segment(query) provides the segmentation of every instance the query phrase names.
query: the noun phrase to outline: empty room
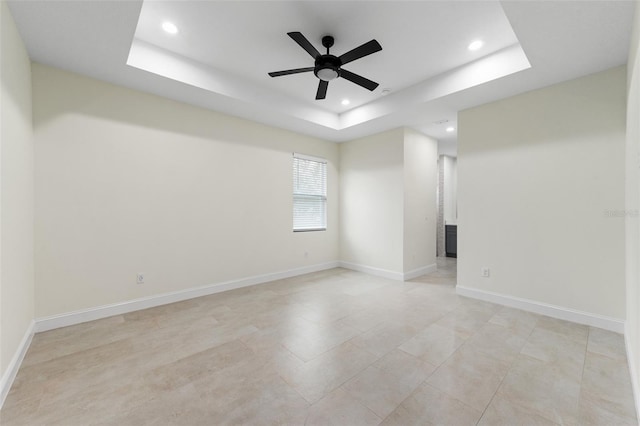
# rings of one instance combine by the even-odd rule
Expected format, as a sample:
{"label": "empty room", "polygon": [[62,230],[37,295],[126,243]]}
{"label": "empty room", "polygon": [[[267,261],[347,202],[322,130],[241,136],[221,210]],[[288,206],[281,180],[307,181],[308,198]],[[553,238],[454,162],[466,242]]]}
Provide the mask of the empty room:
{"label": "empty room", "polygon": [[640,393],[640,5],[634,0],[558,1],[418,1],[0,0],[0,425],[638,425]]}

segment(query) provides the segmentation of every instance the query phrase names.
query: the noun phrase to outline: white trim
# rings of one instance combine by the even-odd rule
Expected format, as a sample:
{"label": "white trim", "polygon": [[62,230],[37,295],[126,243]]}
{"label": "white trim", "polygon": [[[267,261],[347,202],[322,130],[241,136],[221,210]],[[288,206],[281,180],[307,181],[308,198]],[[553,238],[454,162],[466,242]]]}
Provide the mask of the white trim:
{"label": "white trim", "polygon": [[361,272],[372,275],[399,281],[406,281],[433,272],[437,270],[437,265],[433,264],[418,268],[405,273],[388,270],[365,265],[357,264],[348,262],[340,261],[338,266],[348,269]]}
{"label": "white trim", "polygon": [[1,409],[14,381],[34,335],[35,326],[35,322],[32,320],[27,329],[12,359],[4,373],[0,379],[0,409]]}
{"label": "white trim", "polygon": [[213,284],[206,286],[146,297],[67,313],[35,319],[35,331],[40,332],[77,324],[121,314],[177,302],[226,291],[310,273],[339,267],[339,262],[335,261],[326,263],[307,266],[281,272],[271,273]]}
{"label": "white trim", "polygon": [[371,275],[377,276],[399,281],[404,281],[404,277],[403,273],[399,272],[392,271],[379,268],[347,262],[340,261],[338,266],[348,269],[365,273]]}
{"label": "white trim", "polygon": [[418,268],[404,273],[403,276],[404,282],[421,276],[427,274],[437,271],[437,264],[434,263],[429,265]]}
{"label": "white trim", "polygon": [[636,411],[636,420],[640,420],[640,384],[638,374],[635,363],[631,360],[636,360],[635,355],[629,341],[630,330],[629,329],[629,322],[627,321],[625,325],[625,331],[624,335],[625,339],[625,345],[628,365],[630,377],[631,377],[632,391],[634,399]]}
{"label": "white trim", "polygon": [[515,308],[551,317],[600,328],[619,333],[624,333],[624,321],[620,319],[608,317],[600,315],[535,301],[491,292],[472,288],[464,287],[457,285],[456,290],[457,294],[468,297],[482,300]]}
{"label": "white trim", "polygon": [[297,158],[310,161],[327,164],[329,162],[324,158],[308,155],[294,152],[293,155],[294,158]]}

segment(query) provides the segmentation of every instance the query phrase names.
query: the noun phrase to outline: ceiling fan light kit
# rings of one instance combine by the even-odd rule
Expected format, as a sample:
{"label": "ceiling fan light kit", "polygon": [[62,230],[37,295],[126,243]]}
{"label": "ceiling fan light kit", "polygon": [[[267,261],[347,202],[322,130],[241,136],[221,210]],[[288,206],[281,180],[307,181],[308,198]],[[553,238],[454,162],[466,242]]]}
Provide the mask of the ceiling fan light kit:
{"label": "ceiling fan light kit", "polygon": [[381,46],[375,39],[353,49],[338,57],[329,53],[330,48],[334,45],[334,37],[327,35],[322,38],[322,44],[326,49],[326,54],[322,54],[299,32],[289,32],[288,35],[315,59],[315,67],[300,68],[268,73],[272,77],[277,77],[287,75],[313,71],[315,76],[319,79],[318,89],[316,95],[316,100],[325,99],[329,81],[341,77],[371,91],[378,87],[378,83],[374,82],[359,75],[342,68],[343,65],[382,50]]}
{"label": "ceiling fan light kit", "polygon": [[327,50],[327,54],[317,56],[315,62],[314,73],[319,79],[327,82],[339,77],[340,75],[339,70],[341,63],[339,59],[333,55],[329,55],[329,49],[334,45],[334,38],[331,36],[324,36],[322,39],[322,44]]}

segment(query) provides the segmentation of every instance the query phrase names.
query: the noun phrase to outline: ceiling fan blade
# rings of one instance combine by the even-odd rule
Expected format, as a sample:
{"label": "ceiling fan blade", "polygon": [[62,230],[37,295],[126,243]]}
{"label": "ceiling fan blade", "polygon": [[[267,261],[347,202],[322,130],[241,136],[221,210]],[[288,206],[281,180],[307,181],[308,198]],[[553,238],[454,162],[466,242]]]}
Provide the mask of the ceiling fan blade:
{"label": "ceiling fan blade", "polygon": [[347,52],[339,57],[343,65],[371,54],[382,50],[381,46],[375,39],[366,43]]}
{"label": "ceiling fan blade", "polygon": [[375,90],[379,84],[363,77],[357,74],[351,72],[341,68],[340,73],[340,77],[344,78],[371,91]]}
{"label": "ceiling fan blade", "polygon": [[272,77],[275,77],[294,74],[300,73],[309,72],[314,70],[314,67],[305,67],[307,68],[302,68],[286,70],[282,71],[275,72],[271,72],[267,73]]}
{"label": "ceiling fan blade", "polygon": [[316,58],[321,55],[319,51],[310,43],[302,33],[298,32],[289,32],[288,35],[295,41],[315,59]]}
{"label": "ceiling fan blade", "polygon": [[316,100],[318,100],[325,99],[328,86],[328,82],[323,80],[319,80],[318,91],[317,89]]}

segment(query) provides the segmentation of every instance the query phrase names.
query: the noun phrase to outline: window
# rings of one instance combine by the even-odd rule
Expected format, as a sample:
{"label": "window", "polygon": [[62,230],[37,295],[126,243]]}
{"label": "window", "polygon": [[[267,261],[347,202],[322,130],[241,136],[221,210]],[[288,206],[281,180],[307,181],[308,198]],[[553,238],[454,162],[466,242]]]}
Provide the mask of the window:
{"label": "window", "polygon": [[295,153],[293,155],[293,231],[313,231],[326,230],[326,160]]}

